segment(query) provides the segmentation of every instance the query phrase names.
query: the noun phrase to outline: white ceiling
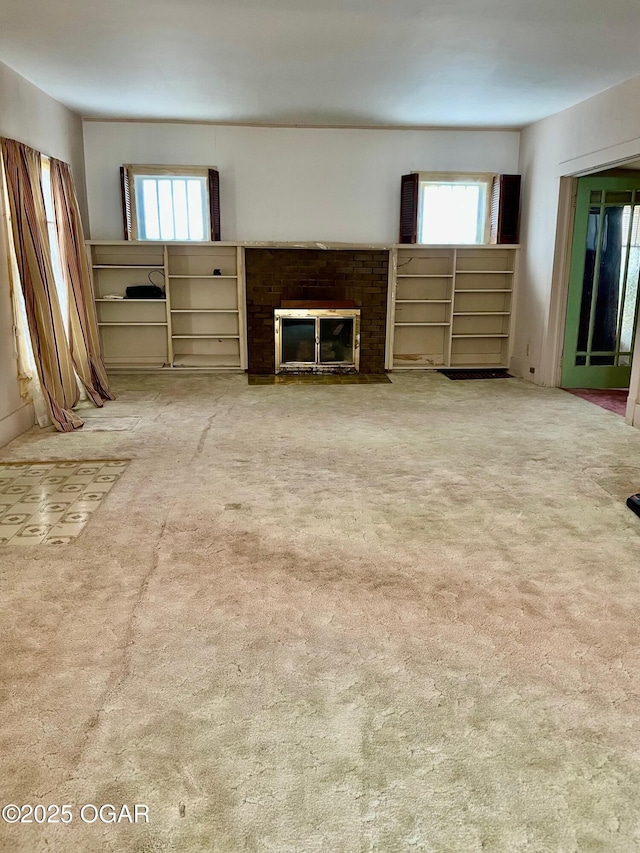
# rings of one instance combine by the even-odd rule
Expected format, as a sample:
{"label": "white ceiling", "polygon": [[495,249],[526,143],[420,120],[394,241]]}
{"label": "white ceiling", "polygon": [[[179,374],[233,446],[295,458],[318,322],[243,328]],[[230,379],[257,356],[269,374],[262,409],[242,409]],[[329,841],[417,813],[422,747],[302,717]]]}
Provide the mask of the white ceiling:
{"label": "white ceiling", "polygon": [[0,59],[52,96],[85,116],[208,120],[230,122],[340,125],[521,126],[562,109],[640,72],[640,16],[637,0],[333,0],[0,0]]}

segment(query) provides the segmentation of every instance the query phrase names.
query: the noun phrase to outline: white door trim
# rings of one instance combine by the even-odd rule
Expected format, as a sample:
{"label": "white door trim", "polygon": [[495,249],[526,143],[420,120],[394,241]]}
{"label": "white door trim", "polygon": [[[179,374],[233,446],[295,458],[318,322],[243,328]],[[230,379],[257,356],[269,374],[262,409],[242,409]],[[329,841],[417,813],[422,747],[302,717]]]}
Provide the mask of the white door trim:
{"label": "white door trim", "polygon": [[560,184],[557,226],[551,289],[547,341],[550,356],[547,362],[549,375],[541,377],[543,383],[557,388],[560,384],[561,378],[567,302],[568,298],[575,213],[575,200],[577,192],[577,178],[570,176],[560,178]]}

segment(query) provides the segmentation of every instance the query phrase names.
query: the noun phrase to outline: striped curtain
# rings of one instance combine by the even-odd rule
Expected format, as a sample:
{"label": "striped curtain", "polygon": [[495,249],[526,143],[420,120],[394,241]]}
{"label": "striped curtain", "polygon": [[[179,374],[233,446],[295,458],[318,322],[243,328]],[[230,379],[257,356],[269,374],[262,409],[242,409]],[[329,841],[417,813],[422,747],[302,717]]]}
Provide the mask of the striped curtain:
{"label": "striped curtain", "polygon": [[93,291],[87,258],[84,248],[84,237],[70,165],[52,158],[50,162],[51,182],[63,274],[69,290],[69,340],[71,355],[76,371],[90,398],[96,406],[103,407],[103,401],[116,399],[109,389],[107,374],[101,354]]}
{"label": "striped curtain", "polygon": [[55,428],[65,433],[82,426],[83,422],[72,410],[79,398],[79,391],[55,288],[41,179],[41,154],[17,141],[2,138],[0,144],[4,165],[17,265],[25,302],[31,341],[45,401]]}
{"label": "striped curtain", "polygon": [[2,157],[0,157],[0,210],[3,214],[0,218],[0,253],[4,253],[7,259],[8,277],[14,324],[16,332],[14,336],[14,346],[18,373],[19,387],[21,399],[27,402],[32,399],[32,387],[34,376],[29,355],[28,331],[22,308],[23,298],[20,289],[19,277],[12,238],[8,232],[10,219],[9,214],[9,205],[6,193],[6,182]]}

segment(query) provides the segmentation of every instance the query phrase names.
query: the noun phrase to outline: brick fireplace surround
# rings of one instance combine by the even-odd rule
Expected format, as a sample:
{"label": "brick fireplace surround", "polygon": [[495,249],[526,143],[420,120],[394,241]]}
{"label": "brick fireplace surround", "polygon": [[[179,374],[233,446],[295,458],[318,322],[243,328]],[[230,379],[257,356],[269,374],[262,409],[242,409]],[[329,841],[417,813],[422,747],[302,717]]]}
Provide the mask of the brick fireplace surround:
{"label": "brick fireplace surround", "polygon": [[354,306],[361,309],[361,324],[360,373],[384,373],[388,273],[388,251],[317,249],[278,249],[246,248],[245,253],[247,302],[248,370],[250,374],[272,374],[275,370],[274,308],[281,307],[282,301],[305,300],[312,306],[314,302],[331,301],[352,301]]}

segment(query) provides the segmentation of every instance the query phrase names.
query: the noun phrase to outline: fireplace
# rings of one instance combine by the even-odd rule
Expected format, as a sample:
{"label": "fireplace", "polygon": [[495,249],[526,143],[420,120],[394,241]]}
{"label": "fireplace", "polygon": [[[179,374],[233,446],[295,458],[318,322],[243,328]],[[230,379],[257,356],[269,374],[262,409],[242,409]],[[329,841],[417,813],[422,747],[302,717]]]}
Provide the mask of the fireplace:
{"label": "fireplace", "polygon": [[[327,318],[339,321],[335,326],[323,325],[325,346],[321,347],[322,334],[315,324],[318,315],[303,317],[291,316],[285,319],[312,321],[296,331],[302,336],[306,333],[307,351],[286,349],[283,365],[304,358],[301,369],[294,372],[325,373],[327,365],[337,372],[383,373],[385,364],[388,264],[388,251],[322,247],[306,248],[294,246],[271,248],[247,247],[245,251],[247,302],[248,368],[250,374],[276,374],[275,312],[285,309],[359,309],[359,315],[351,314],[345,318],[354,322],[354,355],[345,354],[345,343],[340,336],[348,334],[348,324],[335,335],[340,319],[335,314]],[[329,342],[334,344],[333,355],[329,350]],[[316,353],[316,337],[321,352]],[[343,351],[339,353],[337,343],[342,345]],[[356,336],[359,325],[359,342]]]}
{"label": "fireplace", "polygon": [[282,308],[274,310],[275,373],[357,373],[359,369],[360,353],[360,308],[318,308],[310,306],[306,308]]}

